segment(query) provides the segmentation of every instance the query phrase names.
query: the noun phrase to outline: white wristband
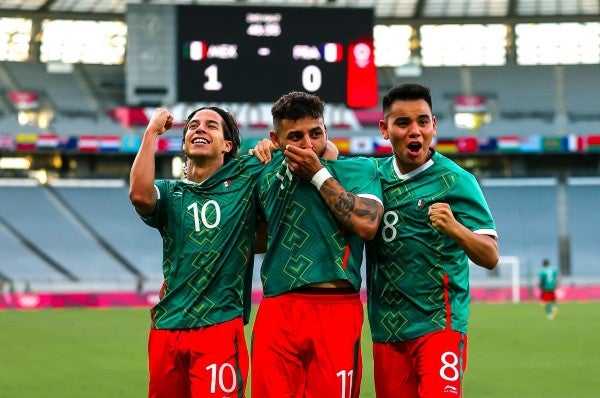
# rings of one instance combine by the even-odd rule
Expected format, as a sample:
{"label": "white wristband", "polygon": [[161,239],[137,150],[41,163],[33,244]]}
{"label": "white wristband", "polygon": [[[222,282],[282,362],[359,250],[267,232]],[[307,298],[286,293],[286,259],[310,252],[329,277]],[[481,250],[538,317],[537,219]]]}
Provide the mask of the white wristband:
{"label": "white wristband", "polygon": [[312,178],[311,180],[311,184],[313,184],[319,191],[323,184],[326,180],[332,177],[332,176],[328,170],[324,167],[323,168],[316,172]]}

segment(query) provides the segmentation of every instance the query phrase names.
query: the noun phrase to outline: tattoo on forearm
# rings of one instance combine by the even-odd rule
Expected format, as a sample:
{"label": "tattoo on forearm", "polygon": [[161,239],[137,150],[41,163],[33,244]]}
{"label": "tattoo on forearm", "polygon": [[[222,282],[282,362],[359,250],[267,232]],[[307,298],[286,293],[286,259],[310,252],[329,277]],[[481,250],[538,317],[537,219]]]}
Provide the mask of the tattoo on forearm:
{"label": "tattoo on forearm", "polygon": [[357,208],[355,212],[357,216],[366,219],[368,224],[378,224],[380,218],[383,212],[383,208],[380,203],[372,199],[358,198],[357,204]]}
{"label": "tattoo on forearm", "polygon": [[355,201],[356,197],[352,194],[348,193],[335,179],[327,179],[321,188],[321,194],[336,217],[343,225],[347,225],[350,218],[355,207]]}
{"label": "tattoo on forearm", "polygon": [[337,217],[346,225],[348,222],[355,208],[356,197],[352,194],[345,192],[341,192],[338,196],[337,200],[335,201],[333,210]]}
{"label": "tattoo on forearm", "polygon": [[374,225],[378,224],[383,212],[383,208],[377,201],[358,197],[354,194],[347,192],[335,179],[330,179],[325,182],[321,188],[321,194],[337,219],[344,225],[352,228],[349,224],[352,214],[363,224]]}

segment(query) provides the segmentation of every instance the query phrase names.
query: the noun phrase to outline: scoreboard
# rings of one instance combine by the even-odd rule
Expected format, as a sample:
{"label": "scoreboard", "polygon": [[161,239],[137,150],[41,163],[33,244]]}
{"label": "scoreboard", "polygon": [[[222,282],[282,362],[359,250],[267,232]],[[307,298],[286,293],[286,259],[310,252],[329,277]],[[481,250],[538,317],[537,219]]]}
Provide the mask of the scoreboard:
{"label": "scoreboard", "polygon": [[373,35],[374,13],[372,8],[281,7],[217,6],[179,5],[176,11],[177,101],[185,102],[273,102],[283,94],[294,90],[310,92],[319,96],[326,102],[344,104],[350,107],[372,107],[378,104],[377,77],[373,51]]}

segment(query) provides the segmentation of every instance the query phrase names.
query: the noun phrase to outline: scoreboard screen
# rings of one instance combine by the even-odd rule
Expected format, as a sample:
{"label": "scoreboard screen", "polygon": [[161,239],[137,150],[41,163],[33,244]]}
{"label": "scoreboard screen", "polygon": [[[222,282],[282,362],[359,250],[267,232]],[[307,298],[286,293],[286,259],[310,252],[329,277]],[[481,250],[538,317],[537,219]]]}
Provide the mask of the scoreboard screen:
{"label": "scoreboard screen", "polygon": [[294,90],[310,92],[319,96],[327,103],[345,104],[351,107],[376,107],[378,100],[377,79],[373,51],[373,33],[374,13],[372,8],[274,7],[181,5],[177,7],[177,100],[184,102],[273,102],[283,94]]}

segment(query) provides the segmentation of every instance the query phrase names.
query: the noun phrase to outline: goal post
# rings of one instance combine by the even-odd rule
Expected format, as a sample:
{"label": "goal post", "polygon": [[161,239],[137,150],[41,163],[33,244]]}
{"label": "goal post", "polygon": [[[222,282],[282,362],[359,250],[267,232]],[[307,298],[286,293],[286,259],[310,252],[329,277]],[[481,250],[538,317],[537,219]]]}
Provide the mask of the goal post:
{"label": "goal post", "polygon": [[481,288],[495,290],[496,294],[490,293],[497,299],[510,297],[511,301],[516,304],[521,302],[521,283],[522,279],[521,274],[521,262],[519,257],[515,256],[500,256],[497,267],[491,271],[470,262],[471,285]]}
{"label": "goal post", "polygon": [[512,302],[516,304],[521,301],[521,297],[520,293],[521,289],[520,282],[520,262],[518,256],[501,256],[499,260],[498,266],[511,266],[511,288],[512,292],[511,296],[512,298]]}

